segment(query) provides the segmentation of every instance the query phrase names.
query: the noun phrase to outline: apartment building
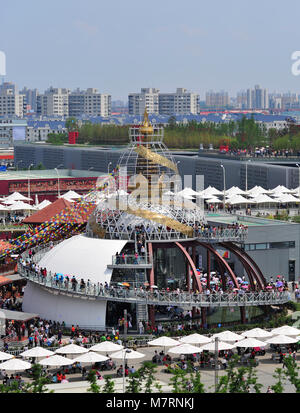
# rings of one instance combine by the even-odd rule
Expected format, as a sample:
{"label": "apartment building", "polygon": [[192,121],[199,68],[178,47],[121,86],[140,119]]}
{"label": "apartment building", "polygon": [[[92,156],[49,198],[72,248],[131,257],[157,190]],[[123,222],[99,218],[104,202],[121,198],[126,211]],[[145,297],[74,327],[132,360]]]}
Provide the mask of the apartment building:
{"label": "apartment building", "polygon": [[45,93],[38,96],[37,99],[37,114],[41,116],[52,117],[59,117],[63,118],[69,116],[69,98],[70,90],[63,88],[56,88],[50,87]]}
{"label": "apartment building", "polygon": [[24,99],[23,95],[19,94],[17,87],[14,83],[6,82],[0,85],[0,117],[17,117],[22,118],[24,111]]}
{"label": "apartment building", "polygon": [[206,93],[206,105],[207,107],[218,108],[228,107],[230,103],[230,99],[228,94],[229,93],[224,91],[216,92],[210,91]]}

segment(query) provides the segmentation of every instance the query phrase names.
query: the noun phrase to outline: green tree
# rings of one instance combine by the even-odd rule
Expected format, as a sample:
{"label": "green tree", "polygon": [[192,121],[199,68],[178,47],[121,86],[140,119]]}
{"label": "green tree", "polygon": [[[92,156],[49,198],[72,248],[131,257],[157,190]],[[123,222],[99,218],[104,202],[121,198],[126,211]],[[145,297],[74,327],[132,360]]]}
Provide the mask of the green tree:
{"label": "green tree", "polygon": [[129,379],[128,384],[126,387],[125,393],[140,393],[142,389],[141,376],[138,370],[137,372],[133,373],[129,373]]}
{"label": "green tree", "polygon": [[47,388],[45,387],[46,385],[51,383],[51,380],[44,375],[43,373],[42,366],[39,364],[33,364],[32,368],[31,369],[31,376],[33,380],[32,383],[28,384],[27,387],[28,392],[33,393],[44,393],[48,392]]}
{"label": "green tree", "polygon": [[96,393],[100,393],[100,387],[97,383],[97,379],[96,372],[95,370],[90,370],[87,377],[87,380],[90,384],[90,386],[87,391],[89,392]]}
{"label": "green tree", "polygon": [[104,377],[105,383],[103,389],[103,393],[114,393],[115,391],[115,386],[114,382],[111,378],[111,376],[106,376]]}
{"label": "green tree", "polygon": [[277,380],[275,384],[271,386],[271,389],[276,393],[283,393],[284,389],[283,384],[284,384],[283,369],[279,368],[277,368],[274,373],[273,377]]}
{"label": "green tree", "polygon": [[77,131],[78,129],[78,122],[76,118],[75,117],[71,117],[67,119],[66,118],[65,125],[66,129],[67,127],[68,132]]}
{"label": "green tree", "polygon": [[145,393],[152,393],[153,391],[153,387],[157,389],[157,390],[161,390],[161,386],[157,381],[155,377],[155,372],[156,374],[157,369],[155,364],[151,362],[144,362],[143,365],[138,371],[141,378],[144,381],[145,385],[144,383],[145,388],[144,389]]}

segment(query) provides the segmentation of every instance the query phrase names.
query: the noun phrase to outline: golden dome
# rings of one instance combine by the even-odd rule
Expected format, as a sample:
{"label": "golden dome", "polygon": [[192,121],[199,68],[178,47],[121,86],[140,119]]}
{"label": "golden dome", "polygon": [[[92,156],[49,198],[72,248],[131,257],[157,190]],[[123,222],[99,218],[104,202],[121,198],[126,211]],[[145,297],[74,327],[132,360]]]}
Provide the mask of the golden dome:
{"label": "golden dome", "polygon": [[153,128],[149,120],[148,116],[147,109],[145,108],[143,124],[142,125],[140,128],[140,132],[144,135],[148,135],[153,134]]}

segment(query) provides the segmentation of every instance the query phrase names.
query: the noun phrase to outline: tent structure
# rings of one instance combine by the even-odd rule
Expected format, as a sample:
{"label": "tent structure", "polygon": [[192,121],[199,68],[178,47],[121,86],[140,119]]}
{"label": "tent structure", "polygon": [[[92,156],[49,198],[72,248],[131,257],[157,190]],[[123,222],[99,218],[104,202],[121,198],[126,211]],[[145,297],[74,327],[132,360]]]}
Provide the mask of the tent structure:
{"label": "tent structure", "polygon": [[9,201],[9,203],[17,201],[32,201],[32,198],[27,197],[23,195],[18,192],[14,192],[14,193],[8,196],[3,198],[1,201],[3,201],[3,203],[7,203],[5,202]]}
{"label": "tent structure", "polygon": [[207,199],[204,201],[209,204],[212,204],[223,203],[223,201],[215,197]]}
{"label": "tent structure", "polygon": [[11,354],[3,352],[0,352],[0,361],[4,361],[9,360],[15,357]]}
{"label": "tent structure", "polygon": [[247,193],[239,188],[235,186],[234,186],[229,189],[225,191],[225,195],[229,197],[232,197],[236,195],[246,195]]}
{"label": "tent structure", "polygon": [[208,337],[196,333],[186,336],[182,337],[179,341],[182,343],[193,344],[206,344],[212,341],[212,339]]}
{"label": "tent structure", "polygon": [[251,189],[247,191],[247,194],[252,197],[255,197],[261,194],[264,194],[268,192],[268,191],[260,186],[256,186]]}
{"label": "tent structure", "polygon": [[185,195],[192,196],[201,196],[201,192],[197,192],[195,191],[191,188],[185,187],[187,188],[185,188],[181,191],[176,194],[178,195],[182,195],[187,196]]}
{"label": "tent structure", "polygon": [[277,187],[273,189],[266,192],[267,194],[280,193],[291,193],[292,190],[289,189],[282,185],[278,185]]}
{"label": "tent structure", "polygon": [[227,199],[226,203],[231,205],[235,205],[250,204],[255,202],[252,200],[247,199],[244,197],[240,195],[235,195]]}
{"label": "tent structure", "polygon": [[27,358],[35,357],[39,358],[40,357],[44,358],[46,357],[53,356],[54,354],[54,352],[48,350],[42,347],[37,346],[30,349],[21,353],[20,352],[20,356]]}
{"label": "tent structure", "polygon": [[207,198],[209,198],[215,195],[223,195],[223,192],[220,191],[213,187],[209,186],[209,187],[202,191],[202,197]]}
{"label": "tent structure", "polygon": [[297,198],[291,194],[282,193],[280,194],[274,194],[274,198],[277,201],[281,203],[299,203],[300,201],[300,199],[298,198]]}
{"label": "tent structure", "polygon": [[40,364],[44,366],[52,366],[57,367],[71,365],[74,363],[74,360],[55,354],[55,355],[48,357],[37,362]]}
{"label": "tent structure", "polygon": [[260,328],[256,328],[249,330],[242,333],[241,335],[247,338],[269,338],[273,336],[273,334],[267,331]]}
{"label": "tent structure", "polygon": [[178,346],[173,347],[168,350],[168,353],[177,354],[195,354],[199,353],[203,351],[201,347],[197,347],[187,343],[183,343]]}
{"label": "tent structure", "polygon": [[75,344],[70,344],[65,346],[64,346],[56,350],[55,353],[60,354],[80,354],[87,353],[89,350],[84,347],[79,346]]}
{"label": "tent structure", "polygon": [[10,211],[18,211],[22,210],[24,211],[35,210],[37,209],[33,206],[22,201],[17,201],[15,202],[7,208]]}
{"label": "tent structure", "polygon": [[298,339],[294,337],[282,335],[278,335],[266,340],[266,343],[273,344],[279,344],[277,345],[284,344],[288,344],[297,343],[298,341]]}
{"label": "tent structure", "polygon": [[73,362],[87,363],[92,364],[99,362],[107,361],[109,358],[100,354],[90,351],[90,352],[83,354],[73,359]]}
{"label": "tent structure", "polygon": [[67,192],[60,197],[68,200],[69,200],[72,199],[70,200],[82,198],[82,195],[79,194],[74,191],[71,190]]}
{"label": "tent structure", "polygon": [[266,345],[266,343],[260,340],[258,340],[255,338],[246,338],[242,340],[235,344],[236,347],[245,348],[263,347],[267,346]]}
{"label": "tent structure", "polygon": [[115,352],[123,349],[123,346],[109,341],[106,341],[96,344],[89,349],[90,350],[96,352]]}
{"label": "tent structure", "polygon": [[254,197],[253,198],[251,201],[256,204],[264,204],[277,203],[279,202],[265,194],[263,194],[261,193]]}
{"label": "tent structure", "polygon": [[[229,350],[235,348],[235,345],[233,344],[227,343],[229,342],[218,341],[217,345],[218,351],[227,350]],[[215,351],[216,345],[215,340],[213,340],[213,341],[201,347],[203,351]]]}
{"label": "tent structure", "polygon": [[273,329],[272,332],[273,335],[278,335],[293,336],[297,336],[300,334],[300,330],[294,327],[286,325],[285,325],[278,328]]}
{"label": "tent structure", "polygon": [[166,336],[163,336],[148,342],[149,345],[155,346],[159,346],[166,347],[175,346],[180,344],[180,342],[171,338]]}
{"label": "tent structure", "polygon": [[36,209],[39,210],[41,210],[46,207],[52,204],[53,203],[48,200],[43,200],[42,202],[36,205]]}
{"label": "tent structure", "polygon": [[11,359],[6,361],[0,364],[0,370],[13,371],[22,371],[27,370],[31,368],[31,363],[18,359],[14,358]]}
{"label": "tent structure", "polygon": [[238,340],[242,340],[243,338],[243,336],[237,334],[230,331],[224,331],[213,335],[212,337],[214,340],[217,336],[219,339],[219,340],[229,342],[234,342]]}

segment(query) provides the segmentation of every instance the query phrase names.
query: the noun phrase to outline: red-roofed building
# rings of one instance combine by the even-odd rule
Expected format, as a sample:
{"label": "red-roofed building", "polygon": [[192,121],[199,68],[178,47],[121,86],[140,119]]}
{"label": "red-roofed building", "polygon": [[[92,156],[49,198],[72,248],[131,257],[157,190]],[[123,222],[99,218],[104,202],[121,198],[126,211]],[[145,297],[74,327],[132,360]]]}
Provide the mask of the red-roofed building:
{"label": "red-roofed building", "polygon": [[29,216],[23,220],[23,223],[28,224],[34,224],[39,225],[47,221],[49,221],[58,214],[60,213],[66,208],[71,207],[72,203],[63,198],[58,198],[56,201],[41,210],[36,212],[30,216]]}

